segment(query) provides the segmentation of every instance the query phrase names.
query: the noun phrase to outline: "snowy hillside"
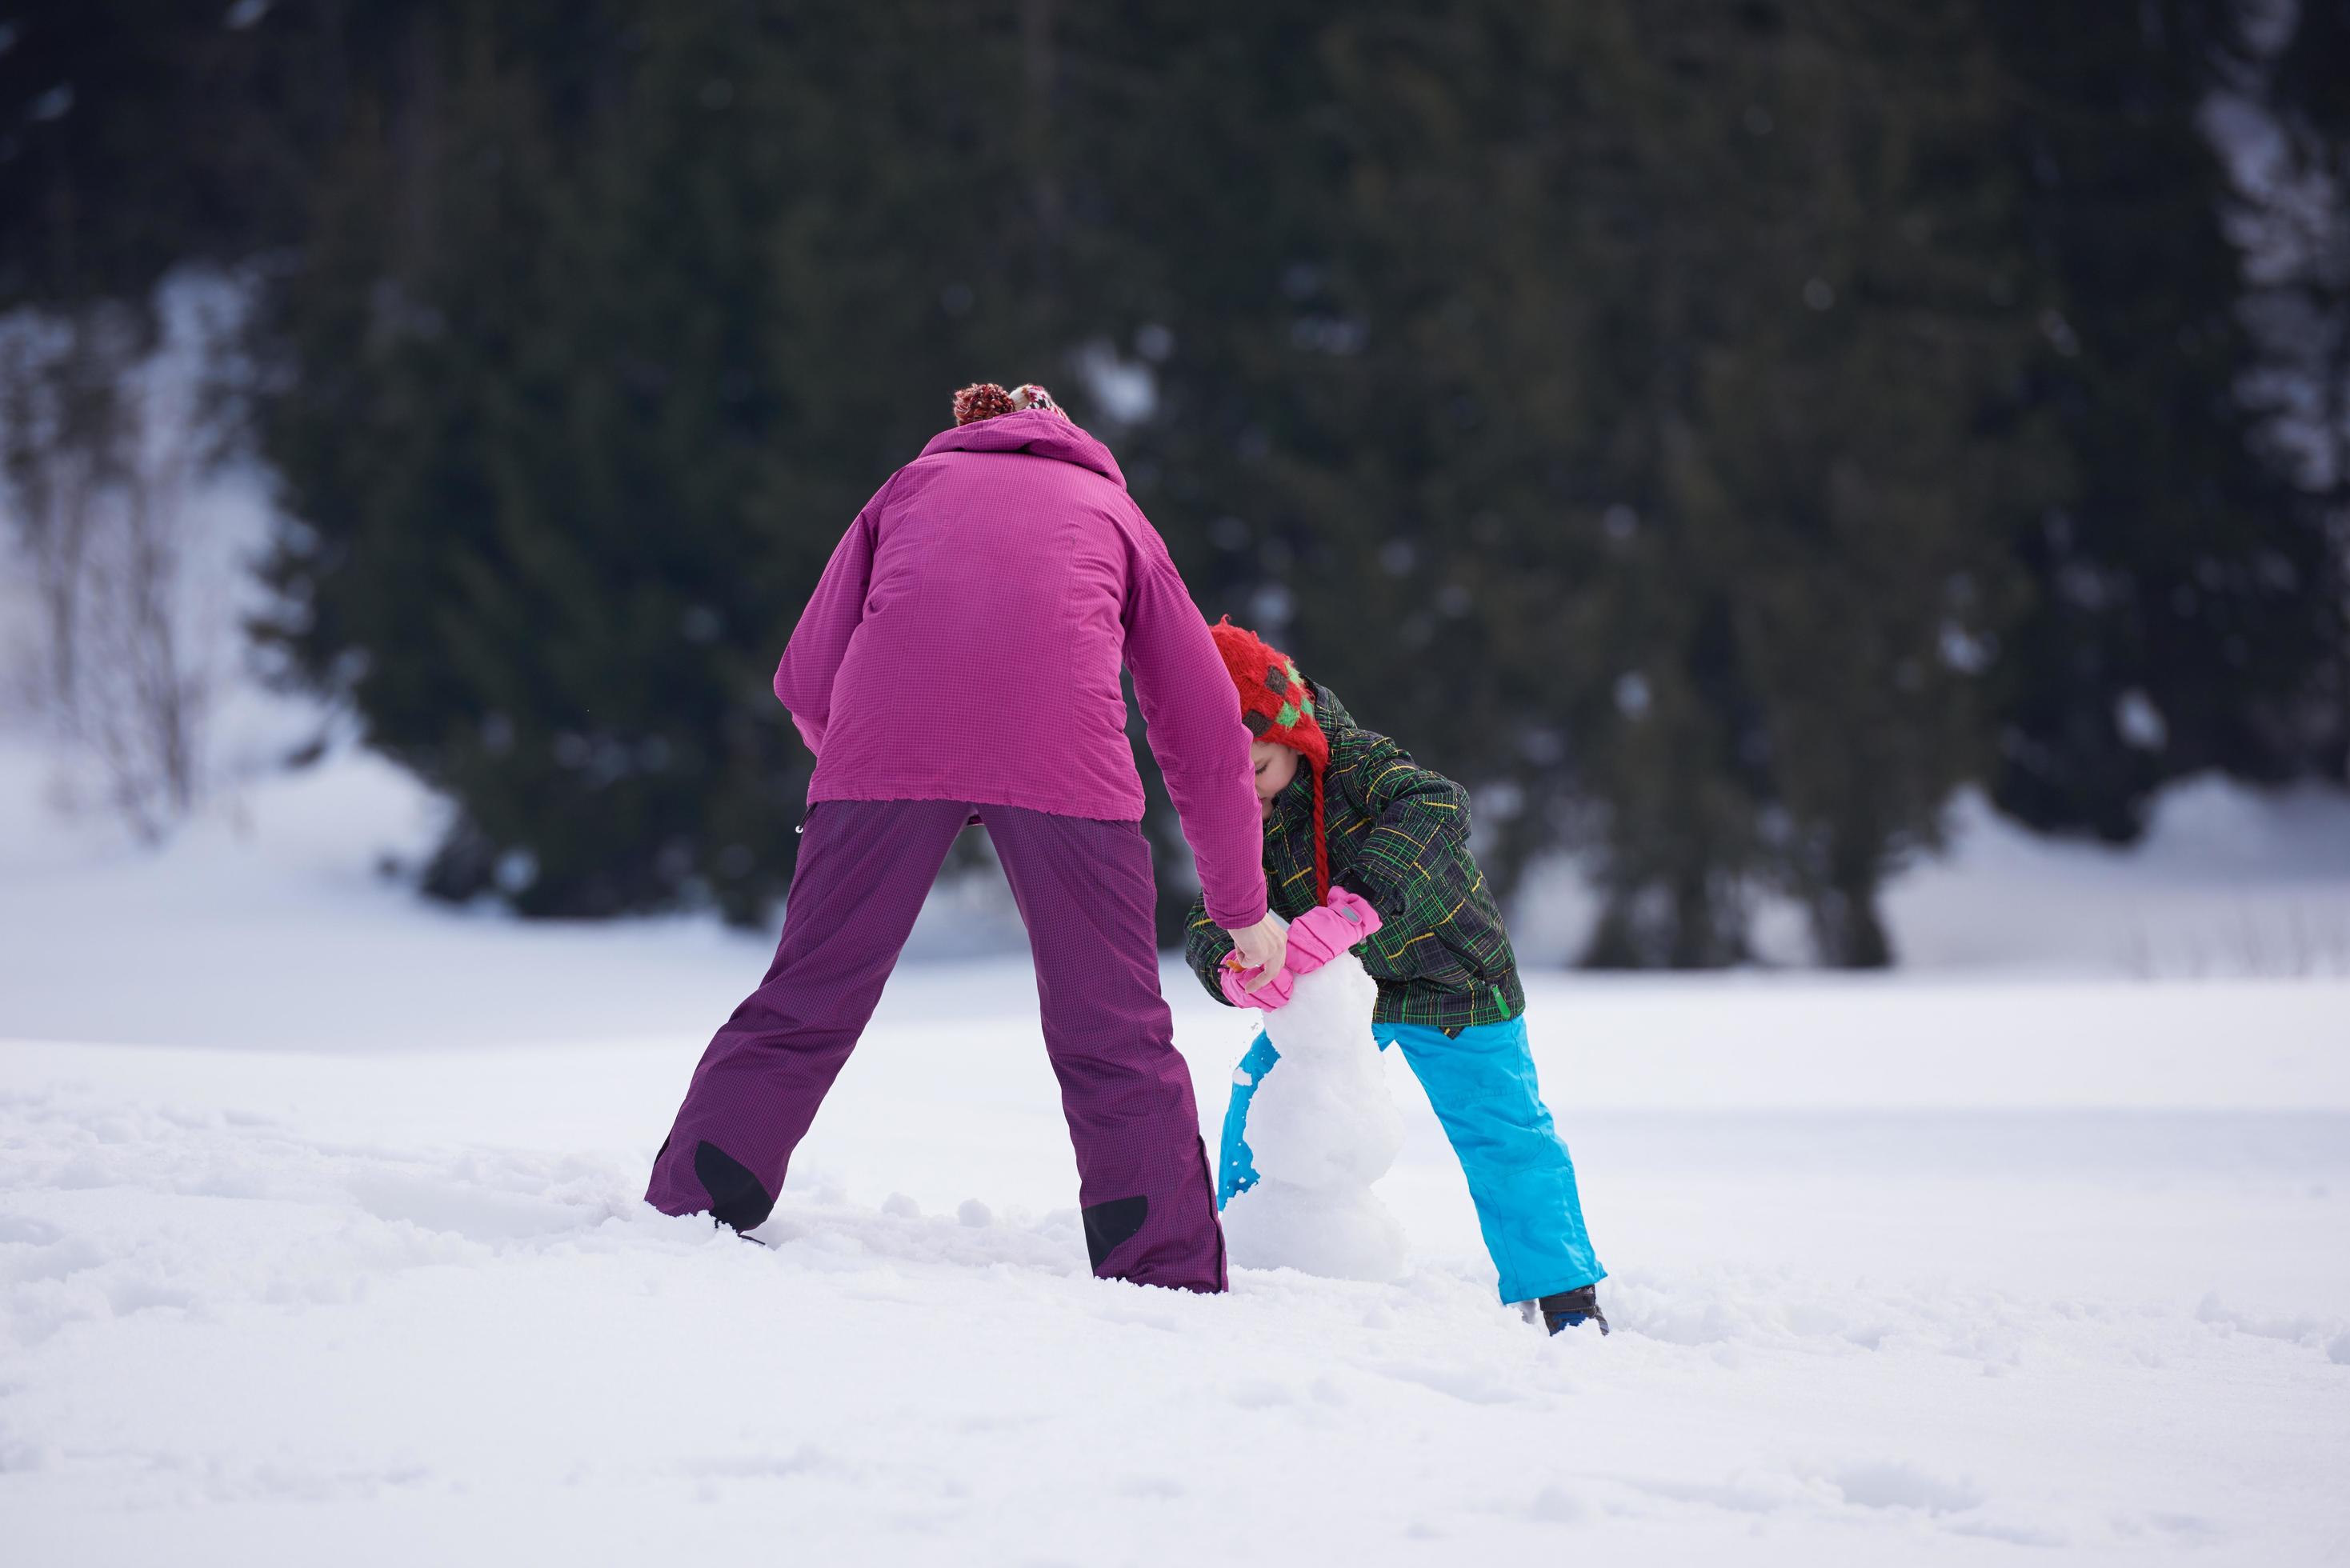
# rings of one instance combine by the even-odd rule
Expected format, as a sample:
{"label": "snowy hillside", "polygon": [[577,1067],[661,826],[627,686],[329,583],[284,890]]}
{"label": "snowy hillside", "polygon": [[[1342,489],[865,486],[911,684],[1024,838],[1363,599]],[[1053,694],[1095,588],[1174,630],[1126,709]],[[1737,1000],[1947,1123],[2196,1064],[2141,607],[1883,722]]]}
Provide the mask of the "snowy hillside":
{"label": "snowy hillside", "polygon": [[[1905,971],[2127,976],[2172,979],[2237,976],[2350,978],[2350,797],[2314,785],[2267,794],[2209,778],[2175,785],[2158,800],[2147,837],[2127,848],[2037,836],[1998,816],[1977,792],[1961,792],[1950,815],[1950,851],[1909,868],[1887,887],[1884,911]],[[1522,950],[1560,963],[1580,950],[1597,905],[1568,864],[1536,876],[1514,925]],[[1754,937],[1759,952],[1774,963],[1800,966],[1812,961],[1800,910],[1783,903],[1760,909]]]}
{"label": "snowy hillside", "polygon": [[[2350,983],[2311,962],[2295,977],[2136,979],[2126,957],[2093,961],[2080,928],[2132,910],[2223,929],[2237,910],[2342,907],[2341,819],[2316,804],[2184,803],[2241,829],[2182,846],[2068,877],[2063,850],[1923,875],[1893,903],[1904,936],[1978,965],[1877,980],[1760,973],[1690,982],[1537,975],[1530,1013],[1548,1096],[1576,1156],[1617,1334],[1546,1340],[1498,1305],[1456,1166],[1401,1064],[1385,1064],[1409,1130],[1382,1195],[1409,1232],[1409,1271],[1391,1286],[1244,1271],[1213,1301],[1092,1281],[1024,960],[989,955],[985,888],[935,909],[910,964],[803,1149],[762,1250],[640,1207],[644,1171],[703,1039],[764,964],[766,942],[683,921],[539,929],[419,908],[369,869],[430,826],[411,786],[367,762],[268,784],[154,859],[45,828],[18,766],[0,840],[0,1503],[12,1563],[623,1562],[718,1552],[815,1563],[1775,1562],[2298,1563],[2328,1561],[2350,1528]],[[1247,1024],[1170,972],[1179,1037],[1211,1120]]]}

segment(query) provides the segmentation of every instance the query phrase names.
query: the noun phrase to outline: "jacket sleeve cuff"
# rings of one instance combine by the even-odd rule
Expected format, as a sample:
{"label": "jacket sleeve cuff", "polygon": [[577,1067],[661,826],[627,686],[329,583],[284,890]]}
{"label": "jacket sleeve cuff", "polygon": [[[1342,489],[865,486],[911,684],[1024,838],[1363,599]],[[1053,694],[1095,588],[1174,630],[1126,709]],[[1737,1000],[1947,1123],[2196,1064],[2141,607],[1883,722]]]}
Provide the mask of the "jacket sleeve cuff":
{"label": "jacket sleeve cuff", "polygon": [[1227,907],[1210,905],[1207,911],[1214,923],[1227,931],[1243,930],[1262,921],[1268,911],[1268,903],[1261,888],[1253,906]]}
{"label": "jacket sleeve cuff", "polygon": [[1204,962],[1199,961],[1196,954],[1191,968],[1206,992],[1220,1003],[1230,1006],[1240,1005],[1222,990],[1222,981],[1226,971],[1220,956]]}

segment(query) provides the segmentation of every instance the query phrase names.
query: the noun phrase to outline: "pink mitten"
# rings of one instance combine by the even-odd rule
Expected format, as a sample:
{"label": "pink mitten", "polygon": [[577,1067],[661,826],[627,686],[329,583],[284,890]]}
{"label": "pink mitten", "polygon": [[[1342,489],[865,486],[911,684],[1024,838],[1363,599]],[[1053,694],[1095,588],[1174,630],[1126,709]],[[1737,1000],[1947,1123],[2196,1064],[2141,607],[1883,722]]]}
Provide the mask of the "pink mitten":
{"label": "pink mitten", "polygon": [[1255,991],[1247,988],[1263,972],[1258,968],[1238,969],[1228,963],[1219,975],[1220,987],[1228,1001],[1237,1007],[1270,1010],[1284,1005],[1290,999],[1295,979],[1286,968]]}
{"label": "pink mitten", "polygon": [[1334,884],[1326,905],[1308,910],[1287,927],[1287,956],[1283,972],[1260,989],[1249,990],[1247,981],[1261,971],[1226,969],[1220,977],[1221,990],[1237,1006],[1274,1009],[1290,1001],[1295,981],[1319,968],[1379,929],[1383,920],[1375,908],[1364,899]]}
{"label": "pink mitten", "polygon": [[1383,923],[1378,910],[1366,900],[1338,886],[1332,886],[1327,904],[1309,910],[1289,927],[1286,971],[1293,979],[1305,977],[1377,931]]}

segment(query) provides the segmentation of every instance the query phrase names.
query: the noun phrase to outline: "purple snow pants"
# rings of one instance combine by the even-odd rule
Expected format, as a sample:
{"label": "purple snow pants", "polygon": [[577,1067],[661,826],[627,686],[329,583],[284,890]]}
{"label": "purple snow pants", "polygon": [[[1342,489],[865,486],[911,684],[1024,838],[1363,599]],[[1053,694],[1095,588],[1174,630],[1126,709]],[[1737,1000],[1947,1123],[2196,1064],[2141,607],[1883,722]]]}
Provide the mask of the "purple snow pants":
{"label": "purple snow pants", "polygon": [[741,1231],[767,1218],[795,1148],[865,1027],[956,835],[976,811],[990,834],[1029,934],[1038,983],[1045,1043],[1058,1081],[1079,1173],[1084,1231],[1096,1275],[1211,1293],[1226,1288],[1224,1250],[1188,1069],[1171,1044],[1171,1017],[1159,990],[1150,857],[1139,824],[1070,817],[1011,807],[926,801],[821,801],[806,817],[778,951],[760,988],[739,1006],[702,1054],[670,1136],[656,1158],[646,1200],[670,1215],[705,1212]]}

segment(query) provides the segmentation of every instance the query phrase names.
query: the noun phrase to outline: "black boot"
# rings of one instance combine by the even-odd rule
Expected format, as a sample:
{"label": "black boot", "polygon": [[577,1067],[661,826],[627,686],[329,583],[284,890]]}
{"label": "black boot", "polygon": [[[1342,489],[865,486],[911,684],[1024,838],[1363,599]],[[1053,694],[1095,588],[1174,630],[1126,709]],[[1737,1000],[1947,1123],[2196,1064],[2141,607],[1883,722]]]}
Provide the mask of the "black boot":
{"label": "black boot", "polygon": [[1579,1327],[1587,1321],[1596,1324],[1604,1337],[1611,1330],[1598,1305],[1595,1285],[1586,1285],[1575,1290],[1544,1296],[1536,1303],[1542,1320],[1553,1336],[1567,1328]]}

